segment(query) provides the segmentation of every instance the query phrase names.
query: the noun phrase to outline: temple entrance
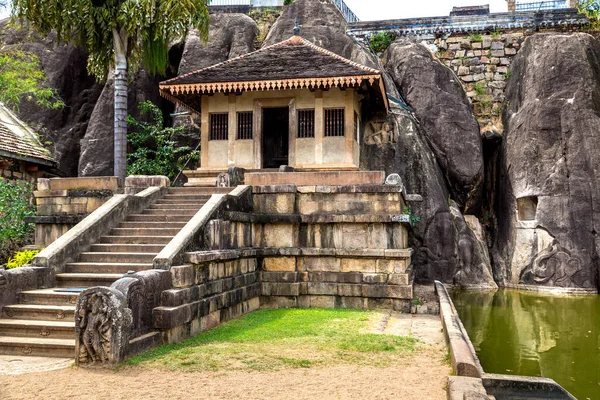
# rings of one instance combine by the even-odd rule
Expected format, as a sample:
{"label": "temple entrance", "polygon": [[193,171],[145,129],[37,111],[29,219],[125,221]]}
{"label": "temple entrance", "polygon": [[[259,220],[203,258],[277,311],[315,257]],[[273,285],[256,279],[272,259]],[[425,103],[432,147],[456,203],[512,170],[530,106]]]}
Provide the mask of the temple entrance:
{"label": "temple entrance", "polygon": [[279,108],[263,108],[263,134],[262,153],[263,157],[262,164],[262,168],[277,168],[283,165],[289,165],[289,107],[281,107]]}

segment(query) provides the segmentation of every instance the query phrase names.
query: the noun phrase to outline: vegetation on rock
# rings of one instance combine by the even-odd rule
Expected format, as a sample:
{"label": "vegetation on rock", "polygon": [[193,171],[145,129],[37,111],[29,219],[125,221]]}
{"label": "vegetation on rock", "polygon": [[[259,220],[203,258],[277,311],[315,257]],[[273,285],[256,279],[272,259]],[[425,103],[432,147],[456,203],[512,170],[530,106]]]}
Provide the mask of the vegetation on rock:
{"label": "vegetation on rock", "polygon": [[192,0],[188,1],[170,0],[121,0],[95,1],[77,0],[66,2],[31,0],[12,0],[13,13],[17,18],[28,21],[30,25],[44,34],[55,31],[59,42],[75,42],[88,50],[88,71],[99,79],[104,81],[110,68],[114,67],[115,94],[114,111],[114,174],[124,179],[126,171],[127,100],[128,72],[133,73],[138,65],[143,61],[147,71],[153,74],[164,73],[168,65],[168,56],[169,44],[186,36],[190,27],[198,28],[201,36],[206,40],[208,36],[209,17],[207,7],[207,0]]}
{"label": "vegetation on rock", "polygon": [[18,182],[8,181],[0,179],[0,265],[5,264],[14,252],[19,248],[26,244],[31,243],[34,230],[32,224],[24,222],[25,217],[35,216],[35,207],[32,203],[32,189],[30,184],[22,182]]}
{"label": "vegetation on rock", "polygon": [[132,175],[167,175],[172,181],[178,172],[182,170],[189,161],[199,161],[199,151],[194,151],[188,146],[177,147],[177,143],[172,140],[173,135],[183,131],[183,126],[175,128],[165,127],[162,113],[158,106],[149,101],[139,104],[140,114],[150,114],[150,122],[138,121],[129,115],[127,121],[133,129],[127,136],[132,149],[128,156],[128,163],[127,174]]}
{"label": "vegetation on rock", "polygon": [[372,36],[369,40],[369,46],[372,51],[378,53],[385,51],[394,41],[396,39],[396,35],[391,33],[386,32],[382,32]]}

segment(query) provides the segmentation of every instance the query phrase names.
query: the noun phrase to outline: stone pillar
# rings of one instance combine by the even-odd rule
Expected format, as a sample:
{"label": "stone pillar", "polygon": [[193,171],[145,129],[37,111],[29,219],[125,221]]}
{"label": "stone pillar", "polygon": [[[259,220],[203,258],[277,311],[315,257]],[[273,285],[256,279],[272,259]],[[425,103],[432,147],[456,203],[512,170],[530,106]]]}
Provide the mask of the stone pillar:
{"label": "stone pillar", "polygon": [[200,167],[207,168],[209,164],[208,144],[209,138],[209,107],[210,97],[203,94],[201,104],[201,140],[201,160]]}
{"label": "stone pillar", "polygon": [[508,12],[512,12],[516,11],[516,0],[507,0],[508,6]]}
{"label": "stone pillar", "polygon": [[230,94],[228,97],[229,110],[228,117],[228,166],[232,166],[235,165],[235,143],[237,131],[237,121],[236,102],[237,96],[234,94]]}
{"label": "stone pillar", "polygon": [[346,155],[345,159],[346,163],[350,164],[354,164],[354,90],[348,89],[350,90],[346,90],[345,105],[345,151]]}
{"label": "stone pillar", "polygon": [[316,91],[315,94],[315,164],[323,164],[323,149],[324,127],[323,91]]}

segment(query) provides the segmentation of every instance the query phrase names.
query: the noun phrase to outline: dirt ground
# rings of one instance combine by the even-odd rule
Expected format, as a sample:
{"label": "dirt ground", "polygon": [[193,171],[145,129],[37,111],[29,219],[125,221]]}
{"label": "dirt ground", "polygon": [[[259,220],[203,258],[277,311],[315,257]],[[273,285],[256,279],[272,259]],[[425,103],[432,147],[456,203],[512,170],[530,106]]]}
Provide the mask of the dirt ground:
{"label": "dirt ground", "polygon": [[420,399],[446,399],[445,386],[451,368],[444,360],[446,352],[438,316],[413,316],[387,313],[382,315],[386,334],[410,334],[421,340],[414,352],[401,360],[401,365],[381,367],[346,365],[250,372],[241,371],[189,373],[171,372],[141,367],[126,367],[117,371],[101,369],[81,369],[73,367],[51,371],[12,375],[0,374],[0,399],[146,399],[246,399]]}

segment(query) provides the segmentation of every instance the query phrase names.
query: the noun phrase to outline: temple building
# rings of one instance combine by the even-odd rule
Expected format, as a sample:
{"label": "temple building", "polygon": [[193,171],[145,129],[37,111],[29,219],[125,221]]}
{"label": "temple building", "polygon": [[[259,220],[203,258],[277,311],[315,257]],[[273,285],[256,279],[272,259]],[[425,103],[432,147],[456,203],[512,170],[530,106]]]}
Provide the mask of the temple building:
{"label": "temple building", "polygon": [[317,46],[298,36],[289,39],[242,56],[162,82],[160,86],[161,95],[200,117],[201,165],[198,170],[185,172],[190,185],[214,186],[217,175],[234,166],[250,170],[275,169],[285,165],[301,171],[358,170],[360,157],[361,124],[365,102],[372,109],[386,114],[389,106],[381,71],[351,61]]}

